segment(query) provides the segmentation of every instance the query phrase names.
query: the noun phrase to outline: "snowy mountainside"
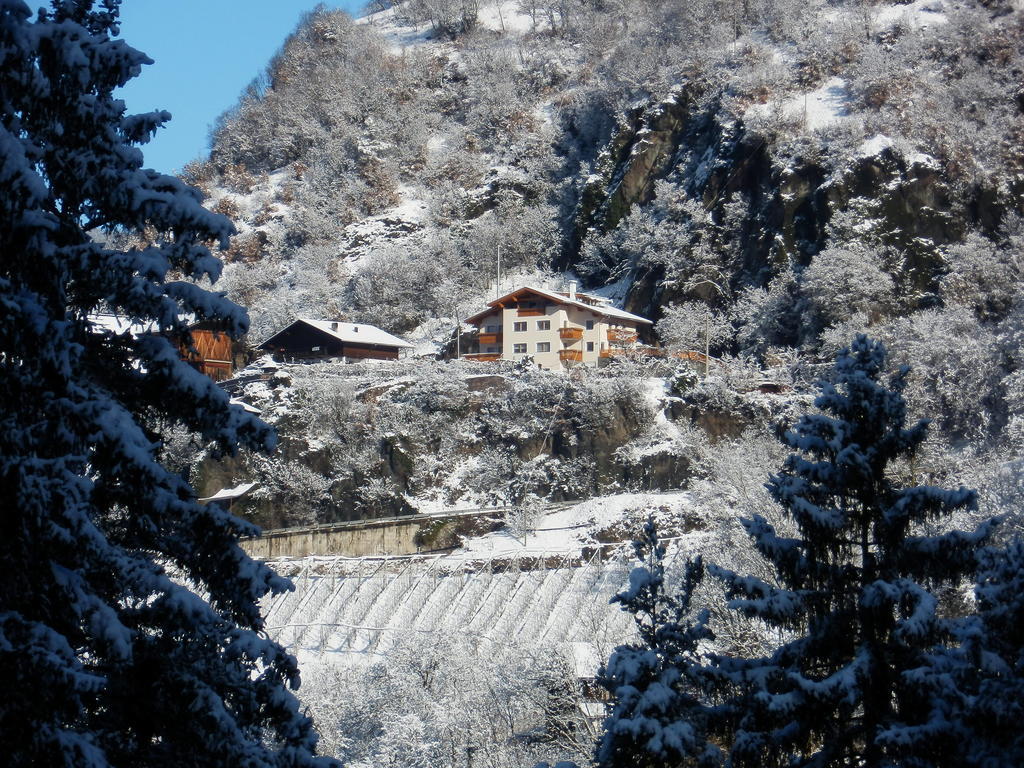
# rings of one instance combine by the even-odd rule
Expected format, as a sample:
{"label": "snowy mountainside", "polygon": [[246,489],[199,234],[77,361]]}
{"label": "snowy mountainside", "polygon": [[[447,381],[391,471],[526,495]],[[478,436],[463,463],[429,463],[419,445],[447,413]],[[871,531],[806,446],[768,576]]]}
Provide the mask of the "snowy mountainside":
{"label": "snowy mountainside", "polygon": [[[927,0],[904,4],[789,0],[589,3],[457,3],[411,0],[358,20],[324,9],[308,15],[258,81],[216,127],[211,156],[187,174],[239,227],[221,285],[250,310],[257,339],[298,315],[345,317],[409,336],[423,352],[443,347],[466,309],[491,297],[499,254],[508,280],[552,281],[570,273],[631,311],[648,316],[671,351],[711,350],[712,364],[702,368],[672,357],[559,375],[519,367],[422,360],[352,365],[271,366],[258,362],[242,375],[239,396],[277,428],[283,442],[277,456],[200,461],[193,474],[201,493],[255,479],[261,489],[236,509],[267,527],[470,507],[513,504],[517,510],[489,533],[465,534],[452,551],[427,558],[276,562],[299,589],[270,607],[269,627],[301,656],[306,696],[330,751],[353,765],[529,765],[545,759],[589,760],[594,742],[593,691],[581,680],[631,628],[607,601],[629,572],[628,541],[652,512],[676,540],[673,557],[698,551],[722,567],[770,579],[774,575],[750,548],[739,518],[760,514],[784,533],[786,524],[763,486],[787,453],[771,431],[809,408],[814,383],[859,330],[886,341],[894,366],[910,365],[905,392],[912,417],[933,417],[931,436],[901,473],[922,482],[980,488],[984,515],[1019,510],[1024,404],[1021,339],[1024,322],[1023,14],[1019,3]],[[719,593],[697,601],[718,612],[722,649],[759,652],[765,636],[729,620]],[[172,454],[187,465],[193,446],[173,446]],[[546,501],[576,503],[545,517]]]}
{"label": "snowy mountainside", "polygon": [[[1005,246],[1005,219],[1020,206],[1019,124],[1020,10],[1013,6],[931,0],[902,5],[806,4],[794,9],[778,0],[721,14],[693,4],[682,19],[670,5],[625,4],[618,10],[497,3],[467,6],[454,17],[446,4],[407,2],[354,21],[341,13],[317,11],[304,20],[260,79],[219,123],[210,159],[191,167],[188,176],[209,191],[211,203],[241,221],[225,283],[230,293],[252,307],[257,336],[297,314],[373,316],[395,331],[406,331],[428,319],[455,316],[446,299],[455,287],[479,297],[494,278],[498,249],[508,270],[572,266],[592,282],[627,280],[626,306],[657,318],[668,303],[707,296],[694,285],[703,264],[720,269],[732,293],[762,287],[856,237],[888,255],[884,267],[910,294],[892,310],[901,315],[925,307],[950,259],[946,248],[976,230],[997,247]],[[820,327],[766,341],[817,347]],[[677,25],[701,20],[701,34]],[[446,290],[421,290],[442,282]]]}
{"label": "snowy mountainside", "polygon": [[[863,330],[887,342],[895,363],[912,366],[907,395],[913,414],[937,419],[930,472],[991,477],[1014,449],[1024,416],[1018,345],[1024,278],[1024,160],[1020,157],[1022,12],[1016,4],[922,0],[908,4],[806,3],[574,4],[451,4],[415,0],[355,19],[323,8],[306,16],[261,77],[218,124],[210,157],[187,170],[214,208],[232,214],[239,224],[221,285],[250,310],[256,341],[297,315],[349,317],[409,335],[419,352],[451,351],[456,321],[490,297],[500,256],[505,284],[553,281],[571,272],[624,307],[659,321],[657,332],[671,349],[709,349],[719,364],[708,382],[682,364],[639,377],[698,382],[670,419],[619,415],[621,445],[581,443],[580,423],[565,433],[508,410],[499,426],[413,439],[415,460],[405,453],[405,424],[320,434],[272,402],[267,412],[286,438],[280,462],[297,462],[294,493],[271,490],[258,519],[281,522],[277,509],[295,508],[294,520],[331,519],[442,506],[468,485],[481,503],[509,495],[494,489],[527,469],[537,477],[516,490],[575,497],[636,483],[679,484],[693,459],[651,459],[686,453],[672,431],[695,426],[710,440],[777,418],[779,409],[749,404],[767,371],[777,393],[803,397],[838,349]],[[344,376],[330,376],[340,391],[324,396],[340,414],[379,413]],[[200,483],[206,489],[235,472],[206,464]],[[541,411],[551,414],[561,386],[544,381],[537,389],[553,398]],[[456,395],[457,408],[481,409],[483,423],[497,412]],[[425,458],[440,451],[459,460],[429,468]],[[423,375],[443,391],[445,374],[459,367]],[[282,467],[268,465],[254,474],[274,478]],[[433,416],[417,414],[405,422],[425,426]]]}

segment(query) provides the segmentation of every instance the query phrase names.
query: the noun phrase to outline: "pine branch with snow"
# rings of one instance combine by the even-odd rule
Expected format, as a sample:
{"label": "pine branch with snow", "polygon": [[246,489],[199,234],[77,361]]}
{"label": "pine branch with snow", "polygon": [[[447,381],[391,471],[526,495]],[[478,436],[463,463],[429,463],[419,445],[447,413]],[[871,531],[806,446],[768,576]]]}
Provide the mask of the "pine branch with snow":
{"label": "pine branch with snow", "polygon": [[[179,180],[142,167],[141,145],[170,117],[164,112],[126,116],[124,104],[112,95],[151,61],[115,36],[119,0],[55,2],[35,16],[22,0],[0,0],[0,339],[0,495],[4,500],[5,531],[0,541],[0,668],[9,692],[0,703],[0,737],[7,765],[122,766],[167,764],[279,766],[314,765],[315,733],[288,688],[299,684],[296,660],[264,636],[258,602],[265,594],[287,590],[291,584],[241,551],[237,540],[255,529],[215,505],[198,505],[192,487],[159,463],[164,435],[183,427],[223,452],[272,448],[276,438],[267,426],[230,403],[226,394],[180,359],[178,343],[189,344],[188,325],[200,320],[236,338],[248,327],[244,310],[197,283],[218,278],[221,267],[209,244],[227,245],[231,222],[202,208],[199,193]],[[114,313],[134,328],[113,332],[92,320],[97,311]],[[114,234],[137,236],[135,246],[116,247]]]}

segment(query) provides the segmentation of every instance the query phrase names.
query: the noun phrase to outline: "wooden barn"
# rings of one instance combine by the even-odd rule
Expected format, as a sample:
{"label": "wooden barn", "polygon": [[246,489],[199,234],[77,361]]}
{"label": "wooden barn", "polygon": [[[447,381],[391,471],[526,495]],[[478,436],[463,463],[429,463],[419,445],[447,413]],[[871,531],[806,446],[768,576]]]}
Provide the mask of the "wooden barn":
{"label": "wooden barn", "polygon": [[189,329],[192,339],[192,347],[188,348],[183,344],[179,345],[183,359],[198,370],[217,382],[231,378],[235,368],[235,358],[240,350],[236,349],[237,345],[224,331],[217,331],[200,324]]}
{"label": "wooden barn", "polygon": [[356,360],[365,359],[397,360],[403,351],[412,348],[410,344],[372,325],[337,321],[300,318],[259,345],[259,349],[271,353],[275,359],[283,362],[320,360],[332,358]]}
{"label": "wooden barn", "polygon": [[[192,338],[191,346],[185,344],[179,335],[169,338],[177,347],[181,358],[198,370],[217,382],[231,378],[235,369],[247,363],[244,344],[233,341],[225,332],[216,330],[214,325],[209,323],[197,323],[188,328]],[[160,332],[154,323],[137,324],[121,316],[105,313],[94,313],[88,317],[96,332],[118,336],[129,333],[134,337],[144,334]]]}

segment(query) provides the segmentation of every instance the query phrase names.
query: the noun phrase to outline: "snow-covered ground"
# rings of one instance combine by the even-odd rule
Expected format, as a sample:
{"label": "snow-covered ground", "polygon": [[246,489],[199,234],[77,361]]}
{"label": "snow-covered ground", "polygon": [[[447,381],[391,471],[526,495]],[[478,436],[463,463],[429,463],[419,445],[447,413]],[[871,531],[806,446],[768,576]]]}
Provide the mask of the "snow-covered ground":
{"label": "snow-covered ground", "polygon": [[745,119],[758,118],[764,119],[777,114],[788,121],[800,123],[806,130],[813,131],[832,125],[849,117],[850,95],[845,81],[838,77],[832,77],[816,89],[794,95],[781,102],[773,101],[763,104],[751,105],[745,114]]}
{"label": "snow-covered ground", "polygon": [[665,524],[681,516],[682,511],[692,506],[692,497],[684,492],[652,493],[626,493],[589,499],[567,508],[547,513],[538,520],[534,528],[521,537],[505,529],[466,540],[462,548],[446,556],[448,562],[460,562],[468,559],[519,556],[538,556],[556,554],[568,554],[581,555],[584,551],[601,545],[601,533],[618,525],[625,529],[637,530],[647,512]]}
{"label": "snow-covered ground", "polygon": [[385,10],[364,16],[356,19],[356,23],[372,26],[383,38],[388,44],[392,53],[400,55],[408,50],[420,47],[431,41],[433,31],[430,24],[413,25],[403,18],[396,16],[397,7],[394,6]]}
{"label": "snow-covered ground", "polygon": [[[357,18],[357,23],[372,26],[384,38],[393,54],[400,55],[408,51],[442,40],[430,22],[414,25],[403,15],[401,7],[394,7]],[[535,31],[545,25],[541,14],[535,20],[528,14],[521,12],[515,2],[495,2],[479,6],[477,14],[477,28],[487,30],[504,35],[520,36]]]}
{"label": "snow-covered ground", "polygon": [[875,32],[883,32],[898,25],[910,29],[924,29],[947,23],[946,4],[943,0],[917,0],[907,4],[882,5],[875,10],[872,16],[872,26]]}

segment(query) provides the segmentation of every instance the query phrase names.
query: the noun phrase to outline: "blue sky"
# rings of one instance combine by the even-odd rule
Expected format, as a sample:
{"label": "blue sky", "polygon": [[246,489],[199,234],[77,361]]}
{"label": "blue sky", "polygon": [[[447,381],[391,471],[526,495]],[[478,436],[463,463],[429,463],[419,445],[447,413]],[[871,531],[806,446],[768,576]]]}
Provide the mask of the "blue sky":
{"label": "blue sky", "polygon": [[[131,113],[167,109],[174,117],[144,149],[146,166],[172,173],[207,151],[209,129],[219,115],[234,104],[242,90],[258,75],[294,28],[303,13],[317,6],[316,0],[125,0],[121,12],[121,37],[156,61],[119,93]],[[365,5],[363,0],[335,0],[324,5],[354,11]]]}

